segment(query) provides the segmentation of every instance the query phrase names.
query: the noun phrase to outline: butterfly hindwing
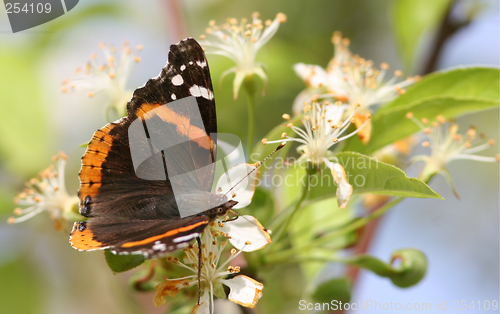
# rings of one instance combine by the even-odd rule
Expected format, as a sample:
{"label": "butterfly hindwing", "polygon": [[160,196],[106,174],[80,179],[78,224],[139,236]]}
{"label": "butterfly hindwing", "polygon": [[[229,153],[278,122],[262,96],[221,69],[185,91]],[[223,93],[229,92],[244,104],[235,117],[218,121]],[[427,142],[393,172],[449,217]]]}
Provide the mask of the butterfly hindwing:
{"label": "butterfly hindwing", "polygon": [[132,220],[122,221],[118,220],[105,222],[101,221],[78,222],[74,225],[70,240],[73,247],[80,250],[86,251],[90,251],[110,248],[113,253],[118,254],[142,254],[147,258],[152,258],[167,252],[186,247],[192,240],[199,236],[204,229],[210,222],[209,216],[196,216],[179,219],[175,219],[166,224],[161,220]]}

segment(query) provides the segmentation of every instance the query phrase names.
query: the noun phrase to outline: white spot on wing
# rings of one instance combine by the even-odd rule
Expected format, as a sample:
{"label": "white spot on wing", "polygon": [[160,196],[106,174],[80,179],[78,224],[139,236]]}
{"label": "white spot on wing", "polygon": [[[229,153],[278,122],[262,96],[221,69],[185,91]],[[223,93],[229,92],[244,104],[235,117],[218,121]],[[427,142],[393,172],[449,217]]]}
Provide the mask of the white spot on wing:
{"label": "white spot on wing", "polygon": [[185,65],[181,65],[180,68],[181,71],[183,71],[187,68],[186,67]]}
{"label": "white spot on wing", "polygon": [[176,95],[172,93],[171,95],[171,99],[174,100],[176,100]]}
{"label": "white spot on wing", "polygon": [[157,241],[152,247],[153,250],[160,251],[166,251],[167,247],[165,243],[159,243],[159,241]]}
{"label": "white spot on wing", "polygon": [[193,65],[193,61],[191,61],[190,60],[189,65]]}
{"label": "white spot on wing", "polygon": [[196,62],[198,66],[199,66],[203,68],[207,66],[207,64],[205,60],[201,61],[198,61]]}
{"label": "white spot on wing", "polygon": [[179,74],[175,76],[171,79],[173,85],[178,86],[182,85],[184,82],[184,81],[181,75]]}
{"label": "white spot on wing", "polygon": [[196,85],[193,85],[189,90],[190,94],[196,97],[200,97],[200,96],[208,100],[213,100],[214,98],[213,92],[204,87]]}
{"label": "white spot on wing", "polygon": [[185,242],[193,239],[199,236],[199,233],[195,233],[191,234],[188,234],[188,235],[175,238],[173,240],[174,243]]}

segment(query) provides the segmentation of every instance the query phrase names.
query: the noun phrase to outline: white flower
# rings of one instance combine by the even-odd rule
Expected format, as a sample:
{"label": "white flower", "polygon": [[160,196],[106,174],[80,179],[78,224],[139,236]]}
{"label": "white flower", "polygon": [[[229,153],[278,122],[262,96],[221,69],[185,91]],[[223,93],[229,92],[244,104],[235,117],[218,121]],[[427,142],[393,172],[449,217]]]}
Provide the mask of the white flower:
{"label": "white flower", "polygon": [[[220,195],[225,195],[229,200],[233,200],[238,202],[232,209],[240,209],[249,205],[253,197],[258,180],[259,170],[259,164],[251,164],[241,163],[232,167],[223,175],[219,179],[216,186],[216,193]],[[229,235],[229,242],[236,248],[245,252],[255,251],[262,248],[271,242],[269,235],[268,230],[263,228],[261,224],[252,216],[240,216],[238,219],[230,221],[218,223],[218,227],[225,235]]]}
{"label": "white flower", "polygon": [[142,49],[142,45],[138,45],[135,51],[128,46],[128,42],[125,40],[120,49],[121,53],[118,57],[115,46],[108,46],[104,43],[100,45],[102,51],[106,60],[105,64],[97,64],[97,54],[92,54],[90,60],[83,69],[77,69],[78,78],[72,79],[68,79],[63,82],[62,92],[65,93],[71,91],[87,90],[90,98],[94,97],[98,93],[105,93],[109,98],[108,107],[114,109],[119,115],[126,115],[126,105],[133,93],[125,88],[127,82],[134,64],[141,61],[138,54]]}
{"label": "white flower", "polygon": [[[223,299],[225,295],[222,285],[230,287],[229,300],[246,307],[253,308],[262,295],[263,285],[251,278],[243,275],[238,275],[230,279],[223,279],[228,275],[240,273],[240,267],[228,264],[244,251],[249,251],[247,247],[254,244],[247,240],[241,249],[232,248],[227,259],[222,261],[227,241],[218,242],[218,237],[223,234],[227,239],[238,238],[238,228],[233,227],[230,233],[225,233],[218,231],[214,222],[210,227],[205,230],[201,238],[202,248],[202,264],[200,281],[202,294],[200,304],[195,306],[192,313],[214,313],[214,295]],[[198,245],[194,244],[185,249],[185,256],[182,262],[177,258],[168,257],[167,261],[172,262],[181,267],[189,270],[194,274],[175,279],[166,279],[157,285],[154,301],[156,307],[166,302],[165,295],[174,296],[183,289],[198,284]],[[242,216],[235,221],[246,220],[243,234],[249,234],[254,233],[258,239],[262,231],[261,225],[257,227],[255,218],[248,216]],[[233,222],[225,222],[218,225],[228,225]]]}
{"label": "white flower", "polygon": [[[346,208],[348,202],[353,188],[347,181],[345,171],[341,165],[330,161],[333,156],[329,149],[334,145],[358,133],[367,123],[369,116],[365,122],[350,134],[342,135],[354,120],[355,110],[349,115],[347,119],[342,120],[344,113],[349,106],[339,101],[332,105],[327,102],[319,103],[314,99],[311,103],[305,102],[303,105],[303,110],[304,116],[302,120],[305,130],[295,126],[291,123],[287,124],[296,134],[299,137],[293,138],[283,132],[281,141],[271,141],[263,140],[263,144],[282,142],[293,141],[303,144],[297,148],[301,156],[298,162],[309,162],[318,166],[323,163],[330,169],[335,180],[338,186],[337,191],[337,198],[340,208]],[[290,116],[284,113],[283,118],[289,120]]]}
{"label": "white flower", "polygon": [[240,21],[234,18],[228,18],[226,23],[222,24],[219,28],[213,20],[209,22],[209,26],[206,30],[207,36],[202,34],[200,43],[208,54],[215,54],[224,56],[233,60],[236,66],[223,73],[222,77],[234,72],[236,75],[233,85],[234,98],[237,98],[239,89],[245,77],[255,74],[261,78],[266,84],[267,78],[263,64],[255,61],[257,53],[274,35],[277,31],[280,24],[286,22],[286,15],[279,12],[273,21],[269,20],[263,23],[259,18],[259,13],[252,13],[252,20],[249,24],[245,18]]}
{"label": "white flower", "polygon": [[78,197],[75,196],[71,197],[67,192],[65,186],[64,173],[67,157],[63,152],[53,157],[54,161],[58,161],[58,168],[57,170],[52,166],[41,172],[37,178],[34,178],[26,182],[26,189],[22,192],[18,194],[14,200],[15,204],[25,207],[24,209],[20,208],[16,208],[14,212],[18,217],[11,217],[7,220],[10,224],[22,222],[46,210],[53,221],[56,230],[61,230],[65,222],[71,215],[73,206],[78,204]]}
{"label": "white flower", "polygon": [[421,176],[425,179],[429,179],[434,175],[438,173],[442,174],[448,181],[455,195],[458,196],[455,190],[449,173],[446,167],[447,164],[455,160],[472,160],[486,162],[491,162],[500,161],[500,156],[498,153],[495,157],[479,156],[475,154],[484,150],[494,145],[495,141],[491,139],[479,145],[473,146],[477,141],[485,140],[485,136],[481,134],[478,139],[475,127],[470,128],[465,135],[458,134],[459,126],[453,122],[449,122],[442,116],[438,116],[434,122],[430,122],[425,117],[419,121],[410,111],[406,116],[416,123],[422,130],[424,134],[428,137],[427,141],[422,142],[422,147],[430,147],[431,150],[430,155],[421,155],[413,157],[413,162],[418,161],[424,161],[426,164]]}
{"label": "white flower", "polygon": [[216,187],[216,193],[220,195],[226,195],[229,200],[234,200],[238,202],[233,208],[238,209],[248,206],[251,202],[256,186],[260,170],[259,168],[259,164],[251,164],[241,163],[232,167],[219,178]]}
{"label": "white flower", "polygon": [[[403,89],[420,78],[414,77],[398,82],[398,78],[402,76],[402,71],[395,71],[394,76],[387,81],[384,81],[389,67],[387,63],[382,63],[380,69],[375,68],[372,61],[363,59],[357,55],[353,55],[349,49],[350,40],[343,38],[340,32],[335,32],[332,39],[335,49],[334,56],[326,69],[316,65],[308,65],[300,63],[294,65],[294,69],[297,74],[305,83],[307,88],[299,94],[294,103],[293,112],[300,115],[302,103],[314,94],[318,94],[320,99],[334,99],[352,105],[360,105],[360,112],[354,115],[355,123],[358,127],[367,121],[366,114],[374,111],[374,106],[387,103],[406,91]],[[360,139],[366,144],[369,140],[371,129],[371,125],[369,121],[367,126],[359,134]]]}

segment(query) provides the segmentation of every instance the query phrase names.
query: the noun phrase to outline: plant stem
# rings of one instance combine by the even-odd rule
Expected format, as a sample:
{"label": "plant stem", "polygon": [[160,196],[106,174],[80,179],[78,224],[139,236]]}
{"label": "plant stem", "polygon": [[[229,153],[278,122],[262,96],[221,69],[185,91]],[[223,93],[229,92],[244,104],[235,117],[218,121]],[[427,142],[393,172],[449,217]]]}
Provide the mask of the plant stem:
{"label": "plant stem", "polygon": [[248,129],[247,136],[248,158],[252,155],[253,146],[254,142],[255,126],[255,104],[256,84],[254,75],[247,75],[243,81],[243,86],[246,92],[247,96],[247,100],[248,104],[247,103],[248,113]]}
{"label": "plant stem", "polygon": [[456,1],[450,2],[450,4],[445,17],[442,21],[437,34],[435,41],[428,59],[422,70],[422,75],[428,74],[436,70],[438,62],[442,52],[442,49],[447,41],[451,37],[459,30],[463,27],[468,25],[472,21],[468,20],[461,22],[456,22],[452,20],[452,15],[451,13]]}
{"label": "plant stem", "polygon": [[370,214],[364,217],[354,221],[354,222],[334,232],[328,236],[328,238],[324,237],[319,239],[315,241],[315,245],[320,245],[326,242],[329,242],[329,240],[356,230],[370,222],[372,220],[379,217],[396,205],[401,202],[405,198],[399,197],[389,202],[377,210]]}
{"label": "plant stem", "polygon": [[319,257],[313,256],[296,256],[296,257],[280,260],[273,263],[274,265],[279,264],[292,264],[296,263],[313,262],[331,262],[344,263],[348,263],[348,260],[335,256],[317,256]]}
{"label": "plant stem", "polygon": [[356,230],[364,226],[374,219],[379,217],[396,205],[401,202],[405,198],[399,197],[389,202],[377,210],[370,214],[362,218],[354,220],[353,222],[348,225],[336,230],[331,233],[320,238],[312,241],[305,246],[298,247],[287,249],[272,255],[266,258],[266,263],[274,263],[284,259],[287,259],[292,257],[296,254],[300,253],[312,247],[318,247],[326,243],[329,243],[331,240],[344,235],[348,233]]}
{"label": "plant stem", "polygon": [[279,241],[283,235],[287,232],[292,220],[295,215],[299,210],[302,204],[307,197],[309,190],[309,179],[307,179],[305,184],[302,190],[302,194],[299,200],[296,204],[293,210],[286,220],[285,224],[283,226],[279,231],[278,235],[276,236],[276,240]]}
{"label": "plant stem", "polygon": [[252,154],[252,151],[254,142],[255,122],[255,99],[254,95],[248,94],[247,93],[248,97],[248,128],[248,133],[247,131],[248,137],[247,136],[248,146],[248,154],[249,158]]}

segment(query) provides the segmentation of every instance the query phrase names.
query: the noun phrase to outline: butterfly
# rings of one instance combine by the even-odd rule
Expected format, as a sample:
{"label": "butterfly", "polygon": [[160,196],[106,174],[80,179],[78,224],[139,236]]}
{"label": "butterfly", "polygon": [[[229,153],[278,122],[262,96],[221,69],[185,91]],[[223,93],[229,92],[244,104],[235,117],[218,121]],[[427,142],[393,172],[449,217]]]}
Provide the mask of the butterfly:
{"label": "butterfly", "polygon": [[146,258],[154,258],[166,253],[188,246],[191,241],[198,239],[205,228],[218,217],[225,214],[239,202],[211,191],[214,179],[217,145],[217,126],[215,102],[208,64],[202,48],[194,39],[188,38],[170,47],[167,64],[156,78],[151,79],[142,87],[136,90],[127,106],[127,116],[107,125],[95,132],[82,159],[82,166],[79,174],[80,188],[78,192],[80,211],[88,220],[74,223],[69,242],[76,249],[83,251],[110,249],[113,254],[142,254]]}

